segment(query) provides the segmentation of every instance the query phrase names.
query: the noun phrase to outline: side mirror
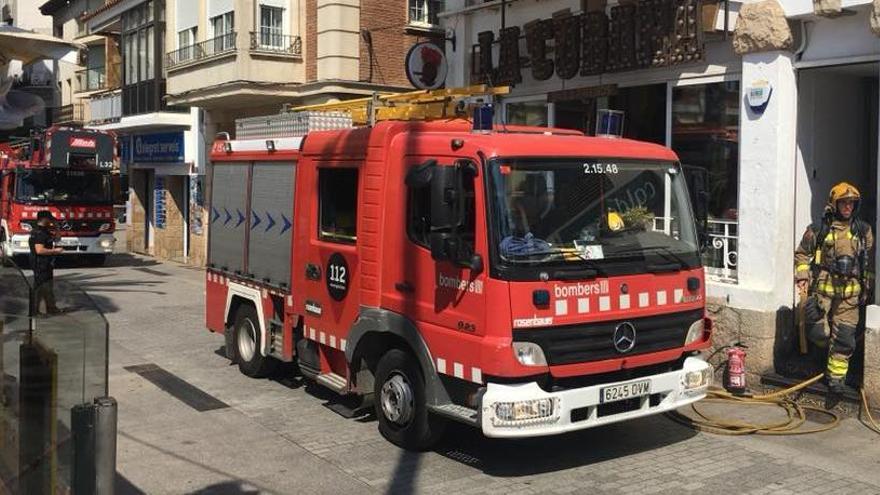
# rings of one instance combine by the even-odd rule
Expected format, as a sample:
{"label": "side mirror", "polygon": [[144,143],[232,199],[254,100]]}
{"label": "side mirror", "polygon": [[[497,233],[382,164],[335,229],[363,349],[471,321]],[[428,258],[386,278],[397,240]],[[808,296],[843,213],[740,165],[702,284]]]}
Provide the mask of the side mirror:
{"label": "side mirror", "polygon": [[432,183],[433,173],[437,166],[437,160],[430,159],[421,164],[411,169],[407,174],[405,180],[405,184],[409,187],[416,189],[424,189]]}
{"label": "side mirror", "polygon": [[450,233],[432,232],[429,237],[432,258],[436,261],[456,261],[458,252],[458,244],[457,235]]}
{"label": "side mirror", "polygon": [[459,227],[462,221],[463,209],[463,200],[461,175],[459,169],[453,166],[438,166],[433,169],[431,184],[431,220],[432,230],[452,231]]}
{"label": "side mirror", "polygon": [[708,245],[709,241],[709,231],[708,222],[710,197],[708,183],[708,171],[704,168],[686,165],[682,165],[692,204],[697,233],[701,249],[705,249]]}

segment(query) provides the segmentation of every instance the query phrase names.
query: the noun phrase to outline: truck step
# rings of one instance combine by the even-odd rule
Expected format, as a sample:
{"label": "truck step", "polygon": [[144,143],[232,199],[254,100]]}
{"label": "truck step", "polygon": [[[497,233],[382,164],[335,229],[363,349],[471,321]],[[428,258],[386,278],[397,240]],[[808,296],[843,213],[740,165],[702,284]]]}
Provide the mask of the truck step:
{"label": "truck step", "polygon": [[467,407],[454,404],[443,404],[445,405],[433,406],[428,406],[432,413],[433,412],[456,421],[475,426],[479,426],[479,416],[478,411]]}
{"label": "truck step", "polygon": [[338,393],[343,393],[347,391],[348,387],[348,383],[346,378],[332,372],[318,375],[316,378],[316,382]]}

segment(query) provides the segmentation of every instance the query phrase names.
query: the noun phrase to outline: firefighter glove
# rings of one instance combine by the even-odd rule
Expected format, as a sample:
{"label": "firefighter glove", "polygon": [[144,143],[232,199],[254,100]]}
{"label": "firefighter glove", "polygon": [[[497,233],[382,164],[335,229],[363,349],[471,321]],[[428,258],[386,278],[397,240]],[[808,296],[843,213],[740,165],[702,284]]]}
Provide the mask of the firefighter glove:
{"label": "firefighter glove", "polygon": [[805,301],[804,314],[807,320],[811,322],[818,322],[822,320],[826,313],[819,303],[817,296],[811,296]]}

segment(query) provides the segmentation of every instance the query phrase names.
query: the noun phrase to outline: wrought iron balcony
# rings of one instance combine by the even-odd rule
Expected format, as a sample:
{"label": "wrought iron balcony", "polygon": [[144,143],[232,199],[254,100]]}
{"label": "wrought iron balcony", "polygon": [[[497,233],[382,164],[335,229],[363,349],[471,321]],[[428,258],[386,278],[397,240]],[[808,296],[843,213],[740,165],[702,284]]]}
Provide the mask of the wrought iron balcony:
{"label": "wrought iron balcony", "polygon": [[166,55],[166,67],[171,68],[181,65],[194,62],[230,52],[235,52],[237,32],[230,32],[195,44],[180,48],[171,52]]}
{"label": "wrought iron balcony", "polygon": [[250,32],[250,50],[253,52],[263,52],[302,56],[302,40],[300,36],[279,34],[268,30],[262,30],[258,32]]}

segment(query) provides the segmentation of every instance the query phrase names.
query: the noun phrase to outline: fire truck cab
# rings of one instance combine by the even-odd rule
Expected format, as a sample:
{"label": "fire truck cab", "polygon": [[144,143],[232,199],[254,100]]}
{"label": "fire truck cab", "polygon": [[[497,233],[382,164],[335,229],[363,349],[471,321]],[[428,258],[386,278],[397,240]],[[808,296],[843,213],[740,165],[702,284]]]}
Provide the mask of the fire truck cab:
{"label": "fire truck cab", "polygon": [[92,130],[56,126],[31,136],[28,140],[0,154],[0,246],[5,257],[24,256],[29,253],[28,238],[35,225],[38,211],[49,210],[56,217],[59,239],[58,245],[64,249],[65,255],[80,255],[100,265],[112,251],[115,243],[111,179],[116,160],[116,139],[112,133]]}
{"label": "fire truck cab", "polygon": [[339,393],[364,397],[374,404],[381,433],[393,443],[413,450],[429,447],[449,419],[473,425],[490,437],[523,437],[561,433],[667,411],[704,398],[714,370],[698,354],[709,346],[711,325],[705,314],[705,292],[698,231],[683,173],[675,153],[662,146],[623,139],[586,137],[577,132],[539,128],[496,127],[493,131],[474,131],[468,119],[444,119],[428,121],[380,121],[369,127],[311,132],[301,137],[217,140],[212,150],[213,173],[205,320],[210,331],[225,334],[227,353],[247,376],[265,376],[281,361],[295,361],[304,376]]}

